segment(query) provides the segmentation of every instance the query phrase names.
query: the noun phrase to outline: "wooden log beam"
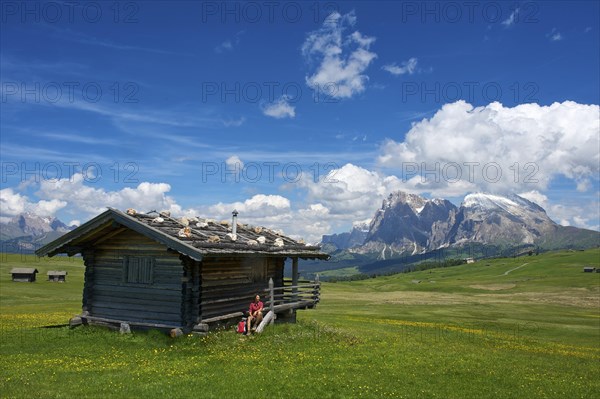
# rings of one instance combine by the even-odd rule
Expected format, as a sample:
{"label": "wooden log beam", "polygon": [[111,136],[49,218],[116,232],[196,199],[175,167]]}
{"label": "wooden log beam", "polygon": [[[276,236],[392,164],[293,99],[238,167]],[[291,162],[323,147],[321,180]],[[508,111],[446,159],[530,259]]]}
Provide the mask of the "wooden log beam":
{"label": "wooden log beam", "polygon": [[298,259],[299,258],[295,257],[292,260],[292,292],[294,296],[297,294],[298,290],[298,280],[299,276],[298,269]]}
{"label": "wooden log beam", "polygon": [[67,254],[69,256],[73,256],[78,253],[81,253],[84,249],[84,247],[82,246],[77,246],[69,245],[71,246],[67,246],[63,247],[63,252]]}
{"label": "wooden log beam", "polygon": [[170,329],[182,327],[177,325],[169,324],[152,323],[129,321],[113,319],[92,316],[80,316],[85,322],[93,322],[91,323],[97,322],[113,324],[119,324],[123,323],[128,324],[134,326],[146,327],[164,329]]}
{"label": "wooden log beam", "polygon": [[304,301],[292,302],[274,306],[274,310],[277,314],[278,313],[285,310],[294,309],[301,309],[314,306],[314,301],[310,300],[308,300]]}
{"label": "wooden log beam", "polygon": [[244,315],[243,312],[235,312],[233,313],[227,314],[214,317],[210,318],[203,319],[202,322],[207,324],[210,323],[216,322],[238,317],[242,317]]}
{"label": "wooden log beam", "polygon": [[277,290],[288,290],[292,289],[309,288],[313,288],[318,284],[314,283],[312,284],[300,284],[292,286],[288,286],[278,287],[274,288]]}
{"label": "wooden log beam", "polygon": [[270,278],[269,281],[269,294],[270,310],[272,313],[274,306],[274,299],[275,301],[274,294],[274,283],[272,278]]}
{"label": "wooden log beam", "polygon": [[246,300],[248,299],[248,295],[244,295],[244,296],[233,297],[229,298],[225,298],[213,300],[209,300],[201,301],[201,305],[204,306],[204,305],[220,303],[235,301]]}
{"label": "wooden log beam", "polygon": [[259,325],[256,329],[256,333],[262,333],[262,332],[267,324],[272,324],[274,321],[275,317],[275,313],[271,310],[265,316]]}

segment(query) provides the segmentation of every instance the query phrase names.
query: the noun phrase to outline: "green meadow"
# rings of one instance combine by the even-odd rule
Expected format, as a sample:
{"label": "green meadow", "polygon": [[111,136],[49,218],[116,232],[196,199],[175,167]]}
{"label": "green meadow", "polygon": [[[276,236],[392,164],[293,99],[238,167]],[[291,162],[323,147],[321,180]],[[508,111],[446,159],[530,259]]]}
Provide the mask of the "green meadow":
{"label": "green meadow", "polygon": [[[597,398],[600,388],[600,273],[583,273],[583,266],[600,267],[600,249],[582,251],[563,251],[516,258],[485,260],[473,264],[394,275],[351,282],[323,283],[321,304],[315,309],[298,312],[298,324],[278,324],[268,327],[263,334],[244,338],[231,330],[218,331],[202,338],[193,336],[172,339],[154,330],[124,335],[98,327],[67,328],[68,319],[80,311],[84,265],[79,258],[38,259],[32,256],[0,254],[0,394],[2,398],[120,398],[124,397],[217,398],[561,398]],[[12,283],[9,272],[15,266],[37,268],[40,272],[37,283]],[[67,283],[45,282],[47,270],[68,270]]]}

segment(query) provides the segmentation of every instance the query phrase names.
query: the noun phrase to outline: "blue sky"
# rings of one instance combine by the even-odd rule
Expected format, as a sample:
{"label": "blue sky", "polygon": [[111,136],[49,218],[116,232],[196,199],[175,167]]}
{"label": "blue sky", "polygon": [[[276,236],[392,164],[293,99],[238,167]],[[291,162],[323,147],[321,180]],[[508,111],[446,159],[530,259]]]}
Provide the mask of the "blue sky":
{"label": "blue sky", "polygon": [[80,223],[107,207],[169,210],[225,219],[235,207],[249,222],[264,224],[313,240],[326,233],[348,229],[352,223],[370,218],[387,193],[399,189],[433,197],[447,197],[457,204],[472,191],[515,192],[541,204],[558,223],[598,229],[599,126],[599,4],[595,2],[252,2],[248,3],[135,1],[62,3],[63,2],[1,2],[1,104],[2,210],[3,221],[25,210]]}

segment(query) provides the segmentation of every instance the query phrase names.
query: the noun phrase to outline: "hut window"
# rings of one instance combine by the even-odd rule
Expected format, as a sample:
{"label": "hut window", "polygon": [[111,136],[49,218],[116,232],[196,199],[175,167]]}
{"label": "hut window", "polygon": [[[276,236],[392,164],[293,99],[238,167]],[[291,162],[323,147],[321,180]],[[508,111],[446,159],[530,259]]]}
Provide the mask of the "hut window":
{"label": "hut window", "polygon": [[144,257],[126,256],[124,259],[124,279],[126,283],[145,284],[152,284],[153,280],[154,258],[150,257]]}

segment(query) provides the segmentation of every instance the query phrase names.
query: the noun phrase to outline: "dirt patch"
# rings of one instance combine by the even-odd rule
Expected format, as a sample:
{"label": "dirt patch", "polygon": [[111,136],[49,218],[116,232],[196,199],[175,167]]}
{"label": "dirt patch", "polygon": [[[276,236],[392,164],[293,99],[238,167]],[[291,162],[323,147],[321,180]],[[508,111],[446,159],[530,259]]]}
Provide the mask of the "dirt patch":
{"label": "dirt patch", "polygon": [[345,294],[339,295],[324,293],[328,300],[341,300],[354,302],[358,306],[379,304],[394,305],[458,305],[481,304],[517,304],[530,305],[534,303],[597,309],[600,305],[600,296],[597,290],[591,290],[578,288],[556,292],[502,292],[516,286],[512,284],[506,283],[504,284],[485,284],[469,286],[478,289],[482,289],[481,293],[473,293],[469,294],[463,293],[427,292],[419,291],[399,291],[367,292],[353,293],[351,299]]}
{"label": "dirt patch", "polygon": [[387,292],[378,292],[358,293],[352,294],[352,300],[360,304],[371,304],[406,305],[451,305],[468,304],[473,302],[473,298],[460,294],[441,293],[412,291],[389,291]]}
{"label": "dirt patch", "polygon": [[505,290],[515,288],[516,284],[509,283],[505,283],[503,284],[484,284],[470,285],[469,287],[471,288],[490,291],[494,291]]}
{"label": "dirt patch", "polygon": [[[510,296],[512,303],[537,303],[567,306],[573,306],[581,308],[593,308],[597,309],[600,305],[600,297],[592,294],[583,295],[579,292],[572,290],[559,293],[515,293]],[[495,302],[501,302],[500,294],[482,294],[494,299]]]}

